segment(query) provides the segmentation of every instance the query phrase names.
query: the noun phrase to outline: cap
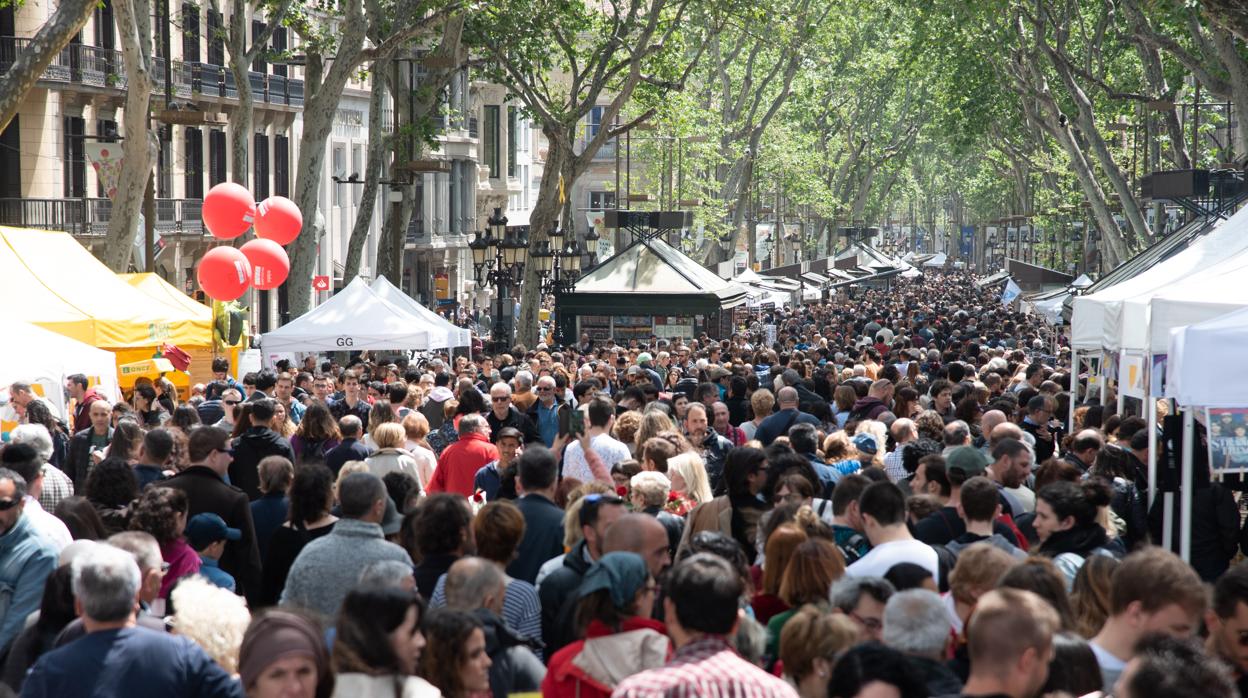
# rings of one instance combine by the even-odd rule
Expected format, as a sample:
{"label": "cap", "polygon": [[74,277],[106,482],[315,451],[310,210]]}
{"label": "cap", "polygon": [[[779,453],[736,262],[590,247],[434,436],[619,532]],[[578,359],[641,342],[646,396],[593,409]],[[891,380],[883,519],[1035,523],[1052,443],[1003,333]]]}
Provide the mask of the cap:
{"label": "cap", "polygon": [[384,515],[380,525],[385,535],[393,535],[398,534],[401,528],[403,518],[399,513],[393,500],[388,495],[385,499],[386,506]]}
{"label": "cap", "polygon": [[206,512],[193,516],[186,525],[185,534],[192,548],[200,550],[213,543],[222,540],[237,541],[241,539],[241,530],[234,528],[230,528],[220,516],[214,513]]}
{"label": "cap", "polygon": [[650,363],[653,359],[652,355],[648,352],[643,352],[638,355],[636,360],[638,364]]}
{"label": "cap", "polygon": [[879,450],[877,441],[873,435],[866,433],[861,433],[854,436],[852,442],[855,448],[861,453],[874,456]]}
{"label": "cap", "polygon": [[716,381],[722,378],[732,375],[731,372],[719,366],[712,366],[706,370],[710,381]]}
{"label": "cap", "polygon": [[986,456],[979,450],[970,446],[960,446],[951,450],[946,456],[946,471],[960,470],[967,478],[982,475],[986,470],[989,462]]}

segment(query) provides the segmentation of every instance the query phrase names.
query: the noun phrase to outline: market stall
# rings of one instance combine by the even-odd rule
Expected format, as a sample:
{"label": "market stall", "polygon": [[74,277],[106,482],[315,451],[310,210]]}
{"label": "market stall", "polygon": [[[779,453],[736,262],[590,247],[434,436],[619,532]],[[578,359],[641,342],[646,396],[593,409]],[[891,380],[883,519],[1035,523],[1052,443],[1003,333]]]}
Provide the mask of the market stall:
{"label": "market stall", "polygon": [[725,311],[747,303],[748,291],[740,284],[720,278],[659,238],[639,240],[588,272],[575,283],[573,291],[559,295],[556,316],[576,322],[576,337],[584,333],[596,340],[614,339],[619,343],[631,338],[645,339],[650,336],[690,338],[704,330],[720,336],[730,336],[734,326],[733,313]]}
{"label": "market stall", "polygon": [[428,322],[379,296],[362,277],[357,277],[343,289],[323,303],[287,324],[262,336],[262,348],[265,364],[272,365],[285,354],[308,352],[377,350],[427,350],[437,339]]}
{"label": "market stall", "polygon": [[412,297],[402,291],[382,275],[373,281],[371,289],[384,300],[422,319],[427,323],[430,334],[429,349],[437,349],[471,346],[471,331],[454,325],[437,313],[422,305]]}
{"label": "market stall", "polygon": [[117,364],[114,353],[96,348],[63,335],[20,320],[11,320],[5,323],[4,340],[0,345],[0,389],[6,390],[14,382],[30,383],[34,392],[48,400],[63,419],[68,416],[64,385],[68,376],[81,373],[87,376],[90,385],[111,401],[118,397]]}

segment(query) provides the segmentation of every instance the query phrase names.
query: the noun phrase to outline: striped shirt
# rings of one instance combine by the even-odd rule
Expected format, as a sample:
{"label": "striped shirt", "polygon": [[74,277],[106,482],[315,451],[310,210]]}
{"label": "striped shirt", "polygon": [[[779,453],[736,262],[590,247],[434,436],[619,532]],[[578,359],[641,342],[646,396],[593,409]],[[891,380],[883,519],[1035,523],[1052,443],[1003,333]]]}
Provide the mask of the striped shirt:
{"label": "striped shirt", "polygon": [[795,690],[783,680],[767,673],[741,658],[722,636],[708,636],[677,649],[672,659],[663,667],[635,674],[621,682],[612,694],[612,698],[698,698],[706,696],[717,696],[725,698],[798,698]]}
{"label": "striped shirt", "polygon": [[[507,583],[501,616],[508,627],[523,637],[542,642],[541,611],[541,604],[535,587],[522,580],[507,577]],[[446,581],[446,574],[442,574],[438,579],[429,604],[430,608],[438,608],[446,605],[445,585]],[[544,659],[541,650],[534,650],[538,657]]]}

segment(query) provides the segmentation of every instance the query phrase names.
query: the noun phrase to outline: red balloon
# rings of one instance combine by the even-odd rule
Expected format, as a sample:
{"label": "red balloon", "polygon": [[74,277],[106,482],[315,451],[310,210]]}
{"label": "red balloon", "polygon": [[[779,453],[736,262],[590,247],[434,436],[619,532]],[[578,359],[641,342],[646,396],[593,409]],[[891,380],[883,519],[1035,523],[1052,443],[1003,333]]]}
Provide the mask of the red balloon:
{"label": "red balloon", "polygon": [[302,215],[297,205],[286,197],[276,196],[271,196],[258,205],[255,226],[257,236],[261,238],[271,240],[283,246],[292,243],[300,233],[302,226]]}
{"label": "red balloon", "polygon": [[255,239],[244,244],[239,249],[251,264],[251,273],[252,285],[259,290],[270,290],[278,287],[287,279],[290,269],[290,263],[286,252],[277,242],[267,239]]}
{"label": "red balloon", "polygon": [[251,266],[246,256],[238,249],[227,246],[219,246],[209,250],[199,262],[196,274],[200,286],[208,297],[221,301],[235,300],[245,293],[250,283]]}
{"label": "red balloon", "polygon": [[247,189],[237,183],[225,182],[213,187],[204,198],[202,206],[202,219],[211,234],[219,239],[227,240],[236,238],[247,232],[253,224],[256,213],[256,205],[253,197]]}

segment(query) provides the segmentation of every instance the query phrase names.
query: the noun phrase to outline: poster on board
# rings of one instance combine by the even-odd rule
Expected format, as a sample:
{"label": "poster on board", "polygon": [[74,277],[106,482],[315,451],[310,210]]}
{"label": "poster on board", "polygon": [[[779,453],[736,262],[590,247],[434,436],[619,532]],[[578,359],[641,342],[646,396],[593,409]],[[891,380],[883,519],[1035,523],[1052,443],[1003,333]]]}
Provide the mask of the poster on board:
{"label": "poster on board", "polygon": [[1208,431],[1208,445],[1210,469],[1212,473],[1222,474],[1248,471],[1248,409],[1238,408],[1208,408],[1206,412],[1206,423]]}

